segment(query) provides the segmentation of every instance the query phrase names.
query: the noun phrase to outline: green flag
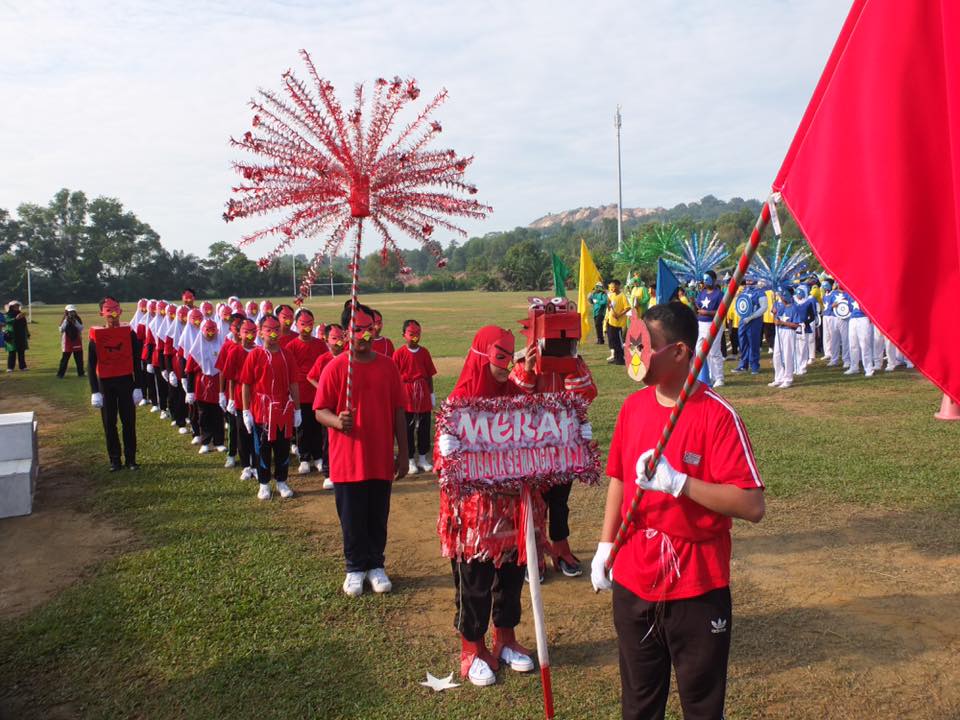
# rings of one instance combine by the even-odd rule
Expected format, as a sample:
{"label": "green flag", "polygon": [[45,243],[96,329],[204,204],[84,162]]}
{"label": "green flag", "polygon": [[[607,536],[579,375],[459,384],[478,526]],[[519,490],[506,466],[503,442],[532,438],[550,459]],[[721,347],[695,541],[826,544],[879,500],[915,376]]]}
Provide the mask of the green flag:
{"label": "green flag", "polygon": [[554,292],[556,297],[566,297],[566,291],[565,282],[571,275],[571,271],[563,262],[557,254],[553,252],[552,257],[552,264],[554,280]]}

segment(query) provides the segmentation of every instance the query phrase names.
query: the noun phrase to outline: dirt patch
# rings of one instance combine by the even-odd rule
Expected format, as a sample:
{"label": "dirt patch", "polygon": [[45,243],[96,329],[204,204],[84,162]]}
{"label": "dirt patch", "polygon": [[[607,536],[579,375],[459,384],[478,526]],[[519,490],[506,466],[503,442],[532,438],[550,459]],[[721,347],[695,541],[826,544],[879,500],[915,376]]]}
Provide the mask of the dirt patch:
{"label": "dirt patch", "polygon": [[43,604],[81,577],[93,566],[129,542],[131,534],[109,522],[79,509],[90,491],[90,483],[75,465],[54,450],[48,440],[62,430],[63,416],[42,398],[27,396],[0,401],[0,413],[34,410],[39,420],[40,470],[31,515],[0,520],[0,614],[1,618],[21,615]]}
{"label": "dirt patch", "polygon": [[[795,718],[960,717],[960,625],[960,532],[946,517],[866,510],[857,507],[771,500],[766,520],[757,527],[738,522],[734,532],[733,594],[736,607],[728,708],[731,717]],[[435,477],[420,475],[396,484],[391,507],[387,565],[397,590],[408,599],[393,621],[410,640],[449,643],[453,658],[453,593],[448,562],[440,557],[435,528],[437,504]],[[594,595],[587,576],[569,580],[549,571],[543,588],[552,663],[596,673],[616,687],[617,657],[608,595]],[[316,535],[324,551],[339,553],[339,531],[332,493],[306,490],[295,513]],[[587,572],[604,489],[577,487],[573,495],[574,547]],[[518,635],[533,645],[528,596],[524,594],[525,616]]]}

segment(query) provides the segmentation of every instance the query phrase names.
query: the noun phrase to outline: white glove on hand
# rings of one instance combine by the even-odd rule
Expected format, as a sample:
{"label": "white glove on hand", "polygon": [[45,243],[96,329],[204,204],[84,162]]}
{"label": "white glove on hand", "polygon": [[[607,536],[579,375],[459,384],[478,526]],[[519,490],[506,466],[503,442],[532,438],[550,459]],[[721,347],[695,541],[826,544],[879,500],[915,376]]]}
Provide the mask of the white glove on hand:
{"label": "white glove on hand", "polygon": [[611,553],[614,544],[610,542],[599,542],[597,548],[596,552],[591,563],[591,582],[595,592],[598,592],[612,589],[612,570],[608,573],[604,567]]}
{"label": "white glove on hand", "polygon": [[582,423],[580,427],[581,438],[588,441],[593,439],[592,427],[591,423],[587,422],[588,423]]}
{"label": "white glove on hand", "polygon": [[242,414],[244,424],[249,434],[253,434],[255,427],[254,419],[251,410],[244,410]]}
{"label": "white glove on hand", "polygon": [[431,401],[431,405],[434,409],[436,406],[436,397],[435,393],[431,393],[430,397]]}
{"label": "white glove on hand", "polygon": [[91,395],[91,405],[96,408],[103,408],[103,397],[101,393],[98,392]]}
{"label": "white glove on hand", "polygon": [[177,376],[174,372],[168,372],[168,381],[171,387],[177,387],[179,382]]}
{"label": "white glove on hand", "polygon": [[146,371],[150,374],[154,374],[155,370],[153,365],[149,363],[148,363],[146,367]]}
{"label": "white glove on hand", "polygon": [[234,399],[230,399],[227,404],[226,410],[229,414],[236,415],[236,405]]}
{"label": "white glove on hand", "polygon": [[135,388],[132,392],[133,403],[136,405],[140,403],[143,399],[143,394],[141,388]]}
{"label": "white glove on hand", "polygon": [[295,409],[294,412],[293,424],[295,428],[299,428],[302,422],[302,411],[299,409]]}
{"label": "white glove on hand", "polygon": [[636,466],[637,478],[636,482],[638,486],[647,491],[655,491],[667,493],[677,497],[681,494],[688,478],[687,474],[675,470],[663,456],[659,459],[653,478],[647,482],[645,478],[645,469],[648,462],[654,453],[654,449],[650,449],[641,455]]}
{"label": "white glove on hand", "polygon": [[164,380],[169,382],[168,379],[168,372],[170,371],[164,370],[161,371],[161,376]]}
{"label": "white glove on hand", "polygon": [[227,399],[225,393],[221,392],[218,399],[221,409],[225,411],[227,407]]}
{"label": "white glove on hand", "polygon": [[460,449],[460,441],[455,435],[449,434],[441,434],[438,439],[437,446],[442,457],[447,457]]}
{"label": "white glove on hand", "polygon": [[185,400],[186,404],[194,404],[196,399],[195,392],[187,392],[185,396]]}

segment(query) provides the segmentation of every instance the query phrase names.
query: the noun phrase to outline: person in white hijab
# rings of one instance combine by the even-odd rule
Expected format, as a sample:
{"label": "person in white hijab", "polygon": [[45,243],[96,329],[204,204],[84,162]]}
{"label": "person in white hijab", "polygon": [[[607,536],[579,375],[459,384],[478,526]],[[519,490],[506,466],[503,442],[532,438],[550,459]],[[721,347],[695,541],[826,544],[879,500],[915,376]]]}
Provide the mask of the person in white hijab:
{"label": "person in white hijab", "polygon": [[197,407],[201,438],[199,454],[208,454],[214,446],[218,452],[226,452],[223,410],[226,402],[220,388],[217,360],[223,341],[216,322],[210,318],[202,323],[201,333],[194,339],[188,352],[186,368],[186,381],[187,385],[186,402]]}

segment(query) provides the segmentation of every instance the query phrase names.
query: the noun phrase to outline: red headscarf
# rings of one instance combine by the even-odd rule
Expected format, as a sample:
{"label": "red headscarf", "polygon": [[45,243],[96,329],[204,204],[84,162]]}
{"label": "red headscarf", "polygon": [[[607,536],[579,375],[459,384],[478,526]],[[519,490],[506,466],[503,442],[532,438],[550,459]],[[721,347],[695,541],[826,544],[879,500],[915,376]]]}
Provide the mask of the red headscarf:
{"label": "red headscarf", "polygon": [[500,383],[495,380],[489,368],[491,346],[497,346],[505,355],[512,356],[515,348],[514,336],[510,331],[496,326],[485,326],[476,333],[459,378],[449,397],[496,397],[522,394],[523,391],[510,380]]}

